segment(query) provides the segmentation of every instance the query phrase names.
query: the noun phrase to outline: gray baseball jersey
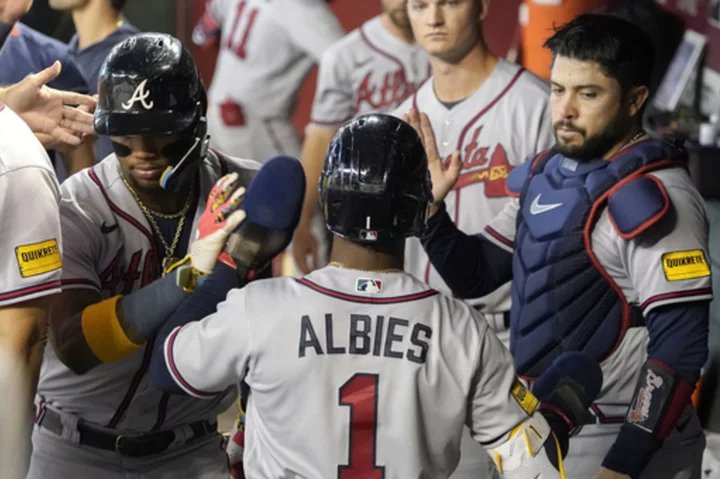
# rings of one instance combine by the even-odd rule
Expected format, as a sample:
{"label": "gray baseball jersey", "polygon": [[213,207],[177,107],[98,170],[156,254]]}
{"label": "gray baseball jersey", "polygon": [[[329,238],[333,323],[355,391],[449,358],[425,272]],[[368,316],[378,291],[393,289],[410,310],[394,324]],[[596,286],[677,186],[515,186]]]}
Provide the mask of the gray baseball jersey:
{"label": "gray baseball jersey", "polygon": [[407,273],[381,273],[326,267],[300,279],[286,277],[255,282],[242,289],[232,291],[213,315],[172,331],[164,345],[165,360],[177,384],[191,395],[207,398],[244,378],[252,390],[246,415],[245,471],[248,477],[387,477],[448,477],[457,465],[463,424],[469,425],[475,440],[492,447],[507,439],[510,430],[528,417],[528,398],[516,378],[511,356],[476,310],[462,302],[438,293]]}
{"label": "gray baseball jersey", "polygon": [[314,64],[319,62],[325,49],[342,37],[344,31],[325,0],[210,0],[207,11],[221,27],[220,49],[213,80],[209,89],[209,131],[217,148],[231,154],[254,157],[261,161],[278,154],[300,155],[300,139],[292,124],[292,117],[298,92],[306,76]]}
{"label": "gray baseball jersey", "polygon": [[0,306],[7,306],[48,295],[59,293],[62,263],[61,250],[62,243],[59,214],[60,191],[53,167],[44,149],[25,122],[8,107],[0,103],[0,131],[2,135],[0,142],[0,217],[2,224],[0,231],[0,255],[3,259],[3,268],[0,277]]}
{"label": "gray baseball jersey", "polygon": [[[153,281],[160,273],[152,230],[140,208],[120,177],[118,158],[112,154],[95,166],[71,177],[63,183],[60,211],[65,248],[62,287],[64,291],[80,288],[98,291],[105,298],[131,293]],[[38,389],[40,399],[65,412],[79,416],[85,420],[100,425],[114,423],[116,427],[126,430],[147,431],[154,426],[166,429],[204,418],[212,418],[229,407],[237,395],[237,391],[230,391],[210,402],[179,396],[167,397],[153,386],[146,373],[152,348],[151,344],[126,358],[114,363],[100,365],[81,376],[75,374],[60,362],[51,348],[47,348]],[[205,200],[215,182],[228,171],[239,171],[242,185],[248,185],[259,166],[255,161],[224,158],[212,151],[200,167],[200,195],[192,226],[196,227],[205,207]]]}
{"label": "gray baseball jersey", "polygon": [[[549,87],[544,81],[519,66],[500,59],[496,67],[481,87],[470,97],[450,108],[439,101],[434,92],[432,79],[424,84],[416,94],[395,111],[395,116],[403,116],[411,107],[427,114],[433,127],[440,156],[447,159],[457,150],[461,152],[462,170],[459,179],[445,200],[448,212],[459,229],[468,234],[479,234],[488,222],[499,213],[509,200],[506,188],[506,179],[510,170],[523,162],[530,156],[546,149],[554,143],[549,106]],[[434,288],[447,293],[451,292],[430,262],[417,238],[410,238],[406,246],[406,262],[408,271],[427,282]],[[482,310],[486,312],[508,311],[510,306],[510,288],[509,283],[489,295],[469,302],[476,305],[483,305]]]}
{"label": "gray baseball jersey", "polygon": [[[672,168],[649,173],[662,182],[675,211],[676,223],[672,231],[663,230],[665,235],[655,240],[624,239],[619,236],[609,217],[607,209],[602,212],[591,234],[592,249],[600,264],[620,287],[629,304],[639,307],[644,314],[659,306],[679,302],[708,300],[712,298],[710,291],[711,281],[708,260],[707,220],[704,211],[704,203],[686,170],[679,168]],[[647,328],[630,328],[618,347],[602,365],[604,376],[602,392],[596,402],[600,407],[599,413],[608,417],[622,417],[626,412],[637,382],[637,377],[647,357]],[[504,249],[511,251],[514,242],[519,201],[515,198],[509,202],[501,213],[488,224],[484,234],[488,239]],[[522,207],[529,210],[534,206],[528,202]],[[541,209],[534,214],[543,214]]]}
{"label": "gray baseball jersey", "polygon": [[380,15],[366,22],[327,49],[320,64],[316,91],[311,116],[311,124],[319,127],[336,128],[355,116],[372,112],[389,112],[395,109],[407,98],[413,94],[430,75],[430,66],[426,53],[416,44],[408,44],[395,37],[383,27]]}

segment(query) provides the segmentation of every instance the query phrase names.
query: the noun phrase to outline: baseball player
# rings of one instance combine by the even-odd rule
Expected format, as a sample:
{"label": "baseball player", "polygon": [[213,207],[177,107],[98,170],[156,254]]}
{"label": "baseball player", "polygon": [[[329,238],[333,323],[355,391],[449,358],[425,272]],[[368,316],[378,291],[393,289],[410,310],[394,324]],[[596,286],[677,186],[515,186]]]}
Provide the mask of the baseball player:
{"label": "baseball player", "polygon": [[305,77],[315,63],[319,61],[325,49],[342,36],[343,30],[325,0],[208,0],[204,16],[194,30],[193,39],[197,45],[208,45],[218,41],[220,49],[213,80],[209,89],[209,108],[208,120],[209,132],[217,149],[232,154],[240,154],[253,158],[268,158],[281,154],[298,157],[300,150],[300,139],[292,123],[292,117],[298,92]]}
{"label": "baseball player", "polygon": [[[128,37],[140,32],[135,26],[129,23],[122,13],[127,0],[49,0],[50,7],[56,10],[71,13],[76,32],[70,40],[68,46],[71,55],[80,67],[89,89],[89,94],[98,94],[98,80],[101,66],[113,47]],[[95,154],[97,161],[101,160],[113,152],[112,145],[108,137],[99,137],[95,143]]]}
{"label": "baseball player", "polygon": [[712,296],[708,259],[708,228],[702,199],[685,169],[686,153],[675,145],[648,138],[642,129],[642,115],[648,95],[654,52],[651,41],[638,27],[614,16],[581,15],[557,31],[545,44],[553,53],[551,106],[556,143],[552,149],[536,156],[511,172],[507,187],[517,196],[486,228],[483,235],[472,236],[459,232],[443,199],[458,176],[458,160],[446,170],[433,146],[432,129],[425,116],[419,119],[429,153],[435,200],[428,234],[422,243],[435,267],[456,295],[467,298],[482,296],[512,278],[511,350],[520,375],[537,378],[560,352],[579,350],[602,362],[604,377],[603,392],[592,407],[598,425],[585,426],[573,443],[564,466],[569,477],[622,478],[700,478],[700,463],[705,440],[690,397],[707,355],[708,303]]}
{"label": "baseball player", "polygon": [[[389,112],[395,109],[425,81],[430,73],[427,55],[414,40],[406,9],[406,0],[381,0],[383,13],[369,20],[326,50],[321,61],[310,123],[306,130],[301,160],[305,168],[309,183],[315,184],[320,175],[326,151],[337,128],[355,116],[372,112]],[[295,263],[301,273],[306,274],[324,264],[328,251],[324,221],[317,207],[317,192],[315,188],[308,188],[302,217],[293,239],[292,250]]]}
{"label": "baseball player", "polygon": [[[437,135],[437,144],[441,157],[449,162],[453,154],[459,155],[461,167],[460,178],[446,199],[448,212],[459,229],[469,234],[478,234],[509,200],[505,185],[508,173],[528,157],[552,145],[552,131],[548,105],[548,87],[545,82],[516,64],[512,64],[490,52],[483,39],[481,24],[488,12],[488,0],[461,0],[449,3],[438,0],[409,0],[407,6],[412,27],[419,44],[428,52],[434,76],[394,112],[403,117],[411,108],[427,114]],[[490,295],[470,302],[482,312],[490,313],[485,317],[506,342],[510,302],[509,284]],[[406,250],[406,263],[408,271],[444,293],[451,292],[430,262],[417,238],[410,238]]]}
{"label": "baseball player", "polygon": [[[81,93],[88,93],[88,87],[75,61],[70,57],[67,45],[43,34],[17,21],[4,47],[0,52],[0,84],[11,84],[20,81],[28,75],[51,66],[56,61],[60,61],[63,69],[58,77],[49,83],[50,87]],[[59,181],[61,182],[68,176],[95,163],[95,155],[92,142],[89,138],[79,147],[73,147],[61,152],[48,152],[52,161]]]}
{"label": "baseball player", "polygon": [[[478,234],[509,200],[506,185],[507,174],[530,155],[541,151],[552,144],[552,131],[548,106],[549,89],[546,83],[530,72],[495,55],[489,50],[483,38],[481,22],[488,13],[489,2],[485,0],[460,0],[453,2],[437,0],[408,0],[407,7],[411,26],[419,45],[429,54],[433,76],[393,113],[402,117],[412,108],[427,114],[438,137],[438,146],[441,157],[449,161],[454,154],[459,156],[461,164],[460,179],[446,199],[449,214],[459,229],[469,234]],[[508,284],[485,297],[472,299],[470,303],[485,314],[489,324],[507,346],[509,339],[510,288]],[[429,260],[417,238],[409,238],[406,250],[406,267],[409,272],[443,293],[451,292]],[[478,473],[488,475],[486,456],[466,434],[462,462],[455,479],[477,477]]]}
{"label": "baseball player", "polygon": [[[38,408],[29,478],[126,477],[130,473],[152,478],[168,477],[227,478],[230,473],[217,429],[217,414],[227,409],[237,397],[237,388],[230,388],[211,402],[168,396],[151,385],[146,374],[155,331],[213,267],[228,236],[242,218],[237,210],[243,192],[259,165],[249,160],[233,160],[207,150],[205,93],[193,58],[177,39],[165,34],[140,34],[123,41],[109,55],[103,67],[99,87],[99,103],[95,115],[95,132],[111,137],[116,152],[95,166],[68,179],[63,185],[60,212],[65,246],[61,304],[50,319],[55,347],[46,351],[37,397]],[[229,171],[234,172],[211,191],[216,181]]]}
{"label": "baseball player", "polygon": [[[542,445],[552,432],[537,408],[538,401],[516,378],[510,355],[476,310],[465,303],[440,294],[403,270],[404,237],[423,233],[431,190],[426,159],[419,136],[407,123],[389,115],[363,115],[340,129],[332,141],[319,188],[328,227],[335,235],[331,264],[302,278],[283,277],[254,283],[237,290],[235,275],[223,276],[226,265],[219,264],[211,277],[218,278],[210,294],[227,299],[217,306],[217,312],[203,319],[194,317],[193,308],[178,309],[159,332],[150,370],[156,383],[166,390],[212,401],[217,393],[244,378],[252,391],[248,401],[245,470],[248,477],[364,477],[448,477],[457,464],[463,423],[470,423],[475,439],[486,447],[508,478],[560,478],[560,474],[550,462]],[[200,285],[190,301],[203,297],[207,283]],[[267,307],[280,301],[292,307]]]}
{"label": "baseball player", "polygon": [[[1,468],[2,476],[14,479],[24,477],[27,467],[29,434],[32,422],[31,408],[46,339],[48,315],[56,294],[60,292],[61,258],[62,242],[58,209],[60,198],[59,187],[50,161],[44,149],[28,127],[9,107],[0,102],[0,129],[3,133],[0,142],[0,217],[2,221],[0,244],[5,269],[0,280],[0,353],[4,368],[15,365],[14,375],[17,381],[25,377],[25,382],[13,388],[7,371],[4,376],[3,389],[0,393],[0,402],[17,407],[11,414],[24,419],[24,436],[7,437],[5,430],[0,431],[0,458],[4,461]],[[17,456],[10,456],[7,451],[14,451],[17,443]]]}

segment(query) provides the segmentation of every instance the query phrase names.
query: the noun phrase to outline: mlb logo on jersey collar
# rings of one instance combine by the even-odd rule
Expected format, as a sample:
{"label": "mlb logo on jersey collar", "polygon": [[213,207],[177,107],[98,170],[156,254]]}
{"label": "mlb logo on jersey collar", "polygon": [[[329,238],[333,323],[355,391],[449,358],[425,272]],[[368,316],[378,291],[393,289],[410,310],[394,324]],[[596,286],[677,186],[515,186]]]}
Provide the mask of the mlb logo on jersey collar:
{"label": "mlb logo on jersey collar", "polygon": [[377,294],[382,292],[382,281],[377,279],[365,278],[358,278],[356,282],[356,291],[364,293]]}

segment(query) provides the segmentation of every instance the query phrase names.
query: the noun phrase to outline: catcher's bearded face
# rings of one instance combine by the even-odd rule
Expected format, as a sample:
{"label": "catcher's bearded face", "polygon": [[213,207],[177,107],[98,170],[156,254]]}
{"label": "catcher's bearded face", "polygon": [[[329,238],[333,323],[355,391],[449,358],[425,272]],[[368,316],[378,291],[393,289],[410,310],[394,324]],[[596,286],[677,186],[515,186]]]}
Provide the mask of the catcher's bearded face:
{"label": "catcher's bearded face", "polygon": [[171,161],[162,154],[163,148],[180,140],[180,134],[173,134],[169,135],[141,137],[143,136],[111,137],[116,155],[119,161],[122,173],[134,188],[147,191],[157,191],[162,190],[159,181],[162,174],[168,166],[171,166]]}

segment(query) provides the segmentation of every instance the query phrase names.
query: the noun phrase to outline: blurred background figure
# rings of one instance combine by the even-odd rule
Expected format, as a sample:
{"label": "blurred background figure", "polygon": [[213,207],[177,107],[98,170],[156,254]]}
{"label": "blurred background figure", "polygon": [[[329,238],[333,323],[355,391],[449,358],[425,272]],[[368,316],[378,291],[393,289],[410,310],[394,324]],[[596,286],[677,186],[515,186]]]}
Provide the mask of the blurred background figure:
{"label": "blurred background figure", "polygon": [[[90,94],[97,94],[98,88],[98,77],[101,65],[113,47],[129,36],[140,31],[123,17],[123,10],[127,0],[49,0],[50,6],[54,9],[71,13],[76,32],[69,42],[70,53],[77,63],[85,79]],[[100,161],[114,151],[108,137],[97,138],[95,149],[96,161]]]}
{"label": "blurred background figure", "polygon": [[326,264],[330,238],[325,232],[324,221],[319,214],[317,184],[329,144],[338,127],[355,116],[373,112],[390,112],[398,106],[408,97],[428,78],[430,71],[427,55],[415,42],[406,8],[406,0],[380,0],[383,12],[369,20],[330,47],[323,56],[320,66],[310,122],[306,129],[301,160],[305,169],[308,182],[312,187],[307,188],[303,214],[291,246],[297,274],[305,274]]}
{"label": "blurred background figure", "polygon": [[[67,45],[24,24],[18,22],[13,24],[12,29],[0,53],[0,85],[9,85],[19,82],[28,75],[45,69],[57,61],[61,62],[62,68],[59,76],[48,83],[50,87],[84,94],[88,93],[88,86],[77,64],[71,56]],[[74,173],[94,164],[93,138],[89,138],[81,146],[47,151],[60,181]]]}
{"label": "blurred background figure", "polygon": [[208,128],[216,148],[231,155],[262,160],[281,154],[299,157],[301,140],[292,120],[298,93],[304,79],[314,64],[320,60],[325,49],[344,34],[342,28],[325,0],[278,0],[271,2],[263,0],[209,0],[203,16],[193,31],[194,44],[208,47],[218,43],[219,51],[215,73],[208,92],[209,100]]}

